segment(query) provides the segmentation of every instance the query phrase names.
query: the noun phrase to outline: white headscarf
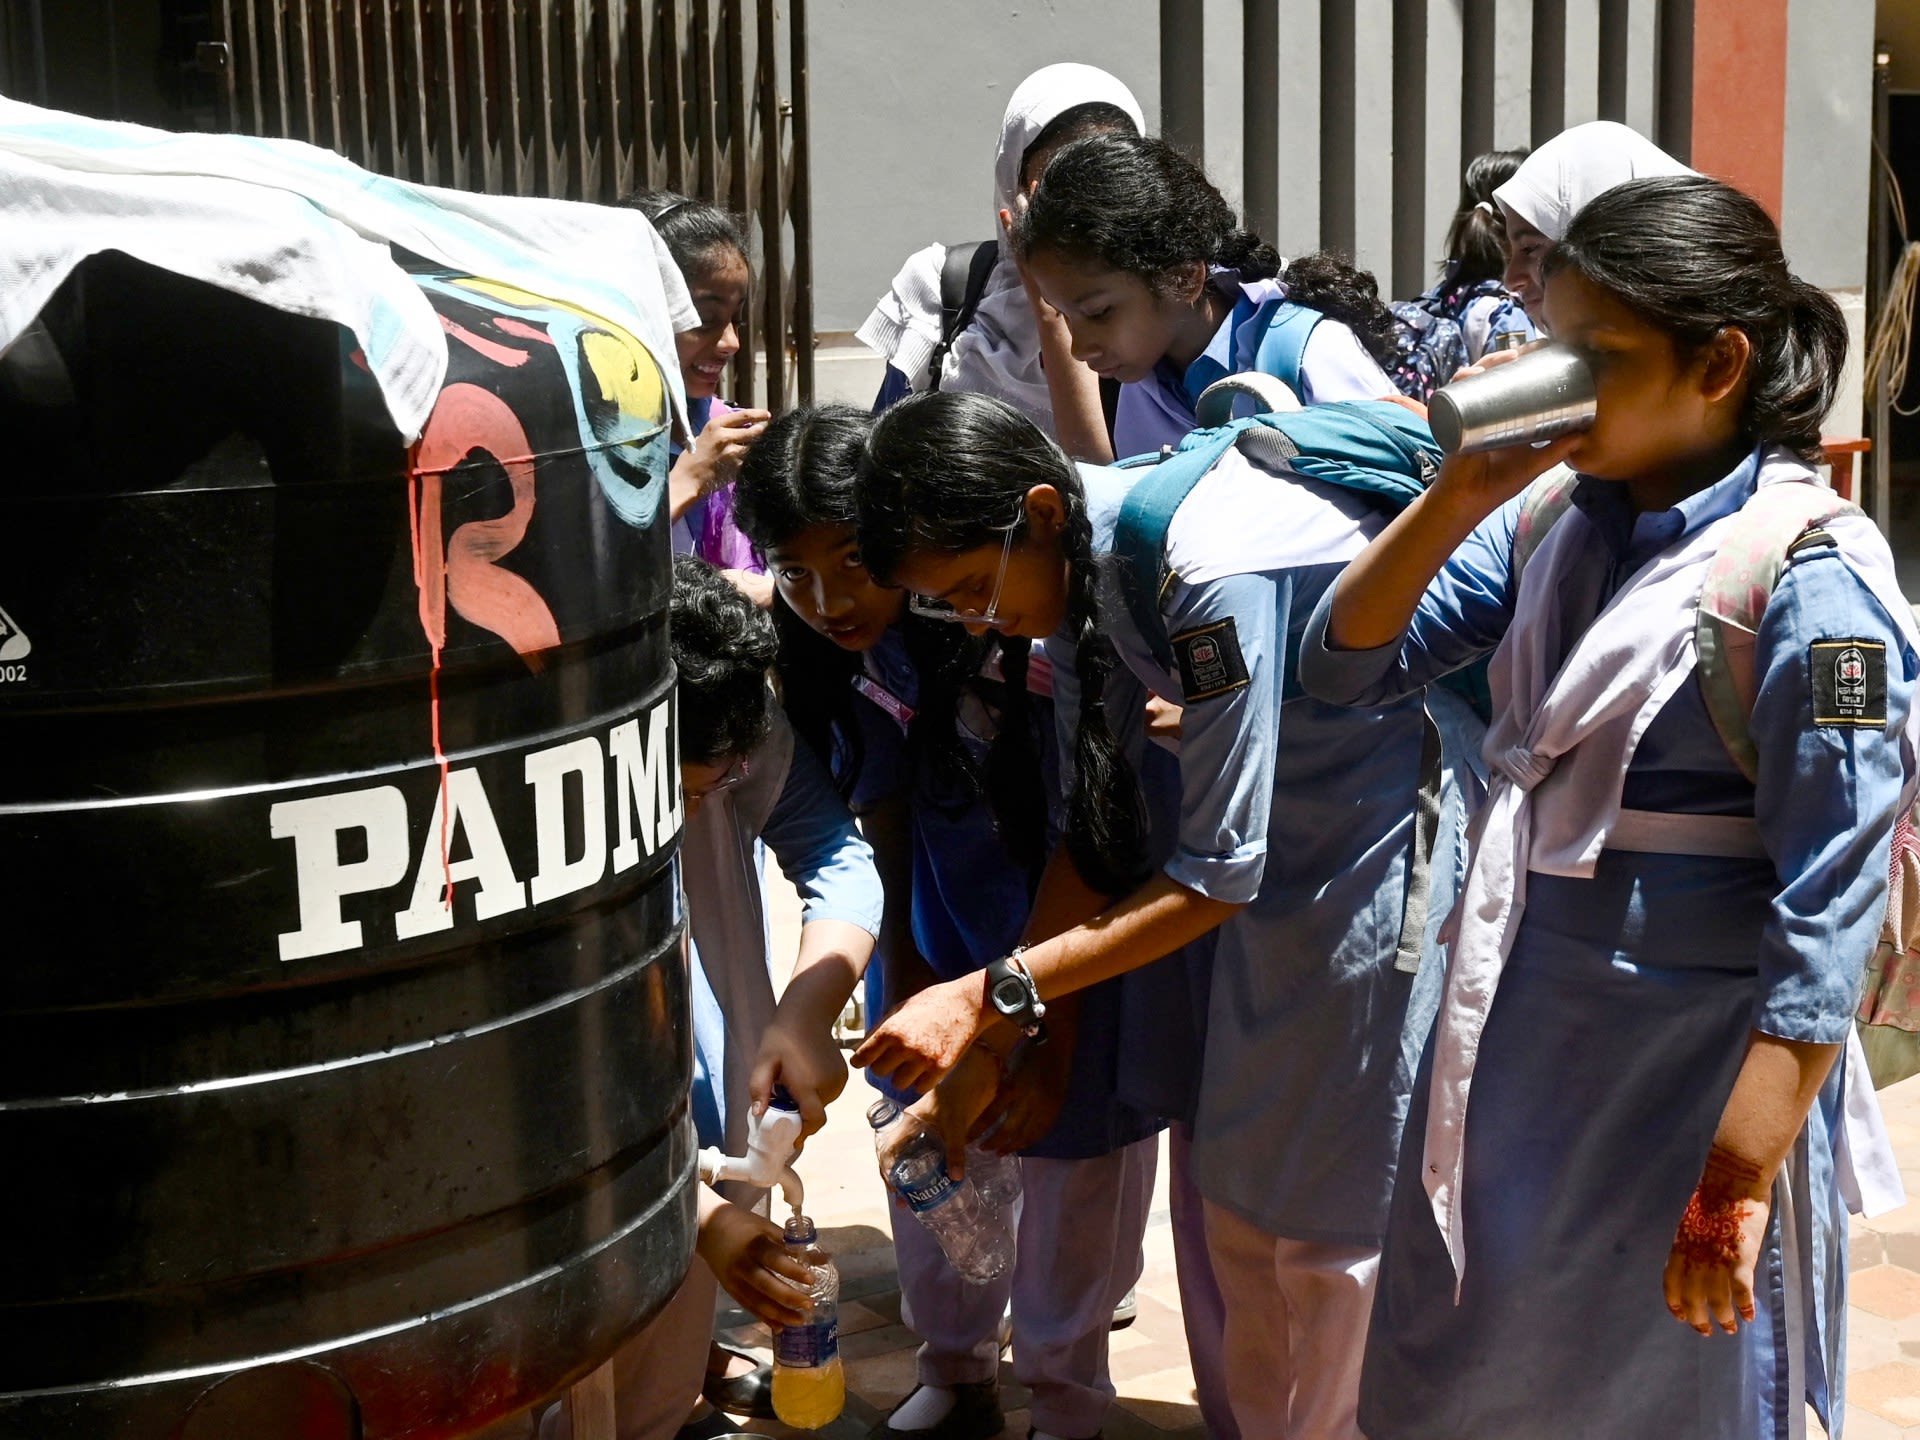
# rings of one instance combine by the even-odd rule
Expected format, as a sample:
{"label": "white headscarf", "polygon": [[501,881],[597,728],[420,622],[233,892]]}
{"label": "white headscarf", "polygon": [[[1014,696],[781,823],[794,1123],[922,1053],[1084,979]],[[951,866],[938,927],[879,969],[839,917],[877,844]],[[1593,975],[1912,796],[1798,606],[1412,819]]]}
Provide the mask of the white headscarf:
{"label": "white headscarf", "polygon": [[1594,121],[1571,127],[1540,146],[1494,194],[1498,203],[1556,243],[1563,239],[1575,215],[1601,193],[1635,178],[1695,173],[1631,128],[1613,121]]}
{"label": "white headscarf", "polygon": [[[1014,405],[1052,434],[1051,399],[1041,367],[1037,329],[1031,307],[1012,259],[1004,253],[988,280],[972,325],[955,341],[942,366],[942,388],[986,393]],[[1109,103],[1127,114],[1138,132],[1145,133],[1144,112],[1128,87],[1112,74],[1092,66],[1070,62],[1047,66],[1024,79],[1009,100],[996,153],[994,203],[988,234],[1001,238],[998,211],[1015,209],[1024,154],[1047,125],[1067,111],[1089,103]],[[939,276],[946,250],[937,244],[912,255],[858,333],[859,340],[886,355],[917,391],[926,385],[925,366],[939,340],[941,319]]]}

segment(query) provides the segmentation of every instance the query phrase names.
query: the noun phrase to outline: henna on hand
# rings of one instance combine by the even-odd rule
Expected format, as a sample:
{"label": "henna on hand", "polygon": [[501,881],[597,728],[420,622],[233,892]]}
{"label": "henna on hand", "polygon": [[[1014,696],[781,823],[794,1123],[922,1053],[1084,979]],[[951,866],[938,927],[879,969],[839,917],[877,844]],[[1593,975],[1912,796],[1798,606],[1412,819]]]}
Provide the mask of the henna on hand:
{"label": "henna on hand", "polygon": [[1744,1206],[1754,1201],[1753,1191],[1763,1178],[1759,1167],[1715,1145],[1710,1153],[1701,1179],[1683,1214],[1675,1239],[1675,1250],[1688,1265],[1733,1267],[1738,1264]]}
{"label": "henna on hand", "polygon": [[1768,1224],[1770,1178],[1763,1168],[1724,1148],[1715,1145],[1677,1229],[1663,1279],[1668,1307],[1675,1317],[1703,1335],[1710,1334],[1715,1323],[1728,1334],[1735,1333],[1739,1319],[1754,1321],[1753,1267]]}

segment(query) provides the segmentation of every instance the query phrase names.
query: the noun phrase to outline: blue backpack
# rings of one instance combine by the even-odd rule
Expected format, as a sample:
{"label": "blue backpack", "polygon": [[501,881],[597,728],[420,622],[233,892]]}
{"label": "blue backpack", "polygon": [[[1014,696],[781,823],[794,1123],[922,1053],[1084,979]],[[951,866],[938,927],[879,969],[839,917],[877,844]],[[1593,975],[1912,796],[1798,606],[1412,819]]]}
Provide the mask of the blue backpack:
{"label": "blue backpack", "polygon": [[1437,472],[1442,454],[1426,423],[1406,407],[1387,401],[1330,402],[1297,411],[1258,414],[1187,434],[1177,447],[1119,462],[1118,469],[1152,468],[1134,484],[1119,513],[1113,551],[1122,562],[1120,577],[1130,615],[1159,662],[1171,665],[1173,655],[1159,606],[1175,577],[1166,560],[1166,541],[1175,511],[1230,447],[1270,465],[1285,464],[1294,474],[1367,494],[1395,512],[1419,496]]}
{"label": "blue backpack", "polygon": [[[1119,468],[1152,468],[1135,483],[1119,513],[1114,542],[1120,584],[1130,615],[1159,663],[1170,670],[1175,660],[1160,605],[1176,576],[1168,564],[1165,544],[1177,508],[1231,446],[1270,465],[1284,463],[1292,473],[1360,492],[1396,512],[1422,493],[1437,472],[1441,453],[1426,423],[1406,407],[1388,401],[1329,402],[1302,410],[1260,414],[1189,433],[1177,447],[1119,462]],[[1439,827],[1443,759],[1439,731],[1426,716],[1406,902],[1395,957],[1396,971],[1415,973],[1422,957],[1431,884],[1431,862]],[[1205,415],[1224,392],[1242,387],[1231,380],[1209,387],[1198,408]],[[1275,475],[1276,485],[1292,483]]]}

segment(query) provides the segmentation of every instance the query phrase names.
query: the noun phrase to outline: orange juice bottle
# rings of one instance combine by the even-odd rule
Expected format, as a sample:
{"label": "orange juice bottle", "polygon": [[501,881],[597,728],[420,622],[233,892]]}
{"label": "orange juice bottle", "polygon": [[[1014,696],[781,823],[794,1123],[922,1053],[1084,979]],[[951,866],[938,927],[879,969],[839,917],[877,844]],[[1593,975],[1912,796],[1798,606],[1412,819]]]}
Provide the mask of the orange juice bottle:
{"label": "orange juice bottle", "polygon": [[806,1323],[783,1327],[775,1336],[771,1401],[780,1422],[798,1429],[817,1430],[839,1417],[844,1407],[846,1390],[843,1362],[839,1354],[837,1309],[839,1277],[829,1257],[817,1247],[817,1229],[809,1218],[796,1214],[785,1223],[784,1234],[789,1253],[813,1269],[814,1281],[809,1292],[812,1307]]}

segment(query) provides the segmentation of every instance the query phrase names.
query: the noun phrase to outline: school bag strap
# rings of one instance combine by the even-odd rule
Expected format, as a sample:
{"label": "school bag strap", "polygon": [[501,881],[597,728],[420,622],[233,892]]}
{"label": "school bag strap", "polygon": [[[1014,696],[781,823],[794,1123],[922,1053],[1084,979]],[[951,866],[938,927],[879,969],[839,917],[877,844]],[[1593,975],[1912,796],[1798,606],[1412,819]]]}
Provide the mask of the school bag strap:
{"label": "school bag strap", "polygon": [[971,324],[999,256],[999,243],[997,238],[947,246],[940,273],[941,336],[928,361],[928,390],[939,390],[944,359],[957,339]]}
{"label": "school bag strap", "polygon": [[1113,547],[1121,588],[1134,625],[1160,665],[1171,667],[1174,660],[1161,609],[1175,576],[1167,557],[1167,542],[1173,517],[1186,498],[1232,446],[1266,467],[1362,492],[1395,511],[1408,505],[1437,474],[1440,452],[1424,422],[1405,407],[1386,401],[1331,402],[1290,413],[1257,415],[1189,433],[1176,448],[1120,462],[1120,468],[1151,467],[1132,487],[1118,514]]}
{"label": "school bag strap", "polygon": [[1750,782],[1758,778],[1758,756],[1749,725],[1758,687],[1755,652],[1758,632],[1768,603],[1781,575],[1802,551],[1832,540],[1819,528],[1840,517],[1864,513],[1825,486],[1809,482],[1785,481],[1760,487],[1726,524],[1723,540],[1708,563],[1695,618],[1696,674],[1708,714],[1732,760]]}
{"label": "school bag strap", "polygon": [[1556,465],[1532,482],[1523,494],[1512,547],[1509,594],[1517,594],[1525,567],[1556,524],[1572,508],[1578,475],[1565,465]]}
{"label": "school bag strap", "polygon": [[1263,306],[1265,325],[1255,356],[1253,369],[1284,381],[1297,395],[1303,394],[1302,371],[1305,350],[1313,331],[1324,317],[1320,312],[1286,300],[1273,300]]}

